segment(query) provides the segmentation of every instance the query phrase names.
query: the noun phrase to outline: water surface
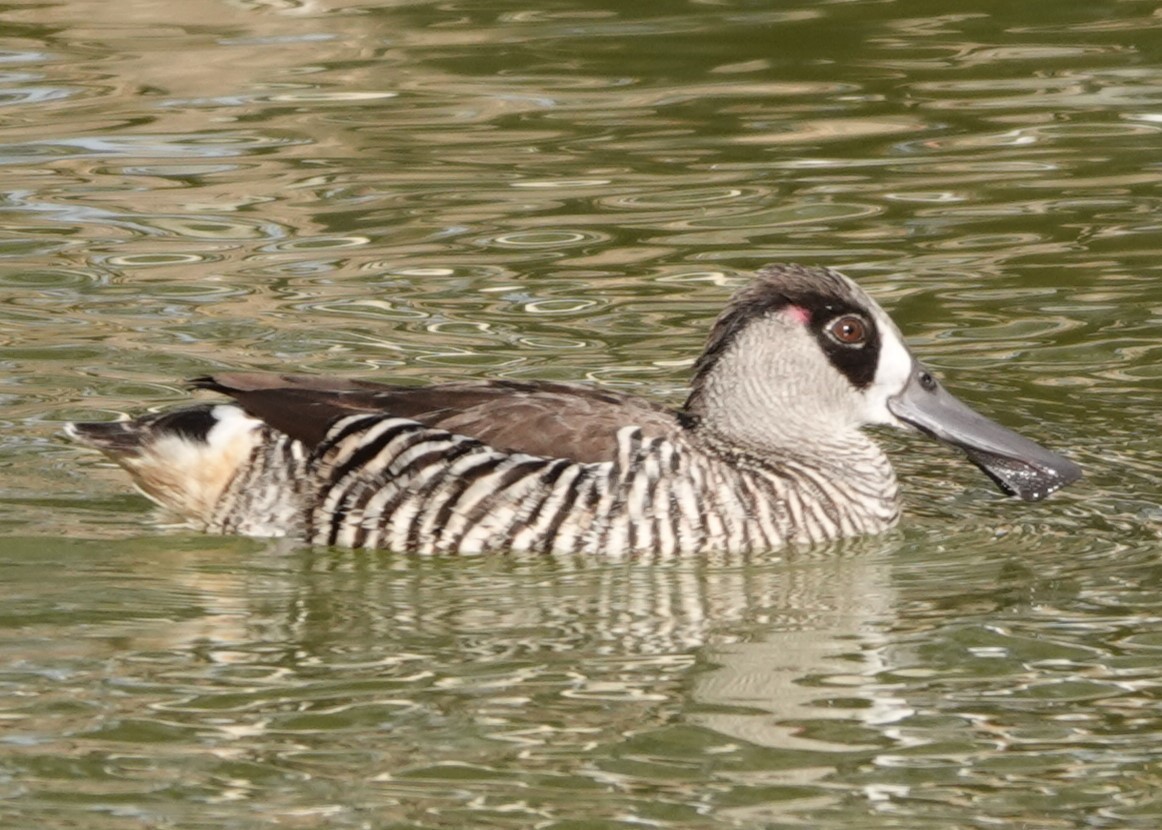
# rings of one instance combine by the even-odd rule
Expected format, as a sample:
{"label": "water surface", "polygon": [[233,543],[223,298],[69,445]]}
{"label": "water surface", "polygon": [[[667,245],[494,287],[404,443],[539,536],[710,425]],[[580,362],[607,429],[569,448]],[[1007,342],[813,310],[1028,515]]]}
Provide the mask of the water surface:
{"label": "water surface", "polygon": [[[5,827],[746,828],[1157,828],[1162,674],[1158,405],[1162,285],[1158,278],[1162,18],[1140,3],[960,4],[944,13],[909,3],[553,3],[528,9],[496,2],[68,2],[0,9],[0,569],[0,821]],[[157,527],[121,474],[57,436],[63,421],[141,411],[187,399],[181,379],[214,370],[275,368],[414,382],[493,376],[589,381],[677,402],[710,320],[749,271],[772,260],[838,265],[888,306],[917,351],[972,405],[1082,462],[1086,481],[1037,505],[1009,501],[947,450],[907,436],[885,435],[906,487],[906,521],[883,537],[740,559],[608,562],[564,558],[424,559],[196,535]]]}

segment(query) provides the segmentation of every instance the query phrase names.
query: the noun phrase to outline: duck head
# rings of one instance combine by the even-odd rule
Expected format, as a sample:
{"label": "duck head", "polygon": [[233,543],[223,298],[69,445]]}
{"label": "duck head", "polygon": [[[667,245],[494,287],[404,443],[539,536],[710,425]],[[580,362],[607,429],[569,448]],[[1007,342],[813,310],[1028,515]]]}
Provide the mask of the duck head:
{"label": "duck head", "polygon": [[686,412],[698,422],[720,433],[727,440],[758,451],[840,443],[867,425],[886,425],[918,431],[960,450],[1007,494],[1036,501],[1081,477],[1081,469],[1071,461],[981,415],[954,397],[909,350],[896,326],[884,310],[850,279],[832,269],[794,265],[770,265],[760,270],[753,282],[736,293],[715,323],[702,356],[697,360]]}

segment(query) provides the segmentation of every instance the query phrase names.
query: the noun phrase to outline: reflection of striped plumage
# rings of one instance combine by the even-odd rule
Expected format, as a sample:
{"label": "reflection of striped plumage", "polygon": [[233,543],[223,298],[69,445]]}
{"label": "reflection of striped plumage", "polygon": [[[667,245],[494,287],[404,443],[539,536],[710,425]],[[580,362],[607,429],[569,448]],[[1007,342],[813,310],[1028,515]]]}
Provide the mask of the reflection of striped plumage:
{"label": "reflection of striped plumage", "polygon": [[[898,519],[897,482],[886,456],[860,428],[867,423],[911,424],[962,447],[1004,487],[1032,499],[1075,478],[1074,465],[970,412],[950,397],[910,355],[887,315],[854,284],[834,271],[781,265],[764,270],[757,281],[737,294],[712,330],[684,408],[675,413],[620,393],[564,384],[484,382],[413,388],[297,376],[226,374],[200,379],[194,384],[231,395],[237,403],[199,405],[125,422],[71,425],[72,435],[97,447],[128,469],[146,495],[193,524],[213,532],[299,537],[311,543],[432,553],[522,550],[621,554],[633,552],[754,551],[882,531]],[[982,437],[980,447],[926,418],[925,405],[964,419]]]}

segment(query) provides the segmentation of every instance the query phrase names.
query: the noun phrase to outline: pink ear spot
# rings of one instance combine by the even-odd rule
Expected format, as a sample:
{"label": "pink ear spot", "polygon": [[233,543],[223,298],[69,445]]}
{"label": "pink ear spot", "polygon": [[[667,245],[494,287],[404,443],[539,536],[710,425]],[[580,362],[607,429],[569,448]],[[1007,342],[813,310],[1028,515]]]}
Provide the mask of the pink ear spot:
{"label": "pink ear spot", "polygon": [[782,312],[788,319],[799,324],[804,325],[808,324],[811,319],[811,313],[804,307],[792,304],[788,304]]}

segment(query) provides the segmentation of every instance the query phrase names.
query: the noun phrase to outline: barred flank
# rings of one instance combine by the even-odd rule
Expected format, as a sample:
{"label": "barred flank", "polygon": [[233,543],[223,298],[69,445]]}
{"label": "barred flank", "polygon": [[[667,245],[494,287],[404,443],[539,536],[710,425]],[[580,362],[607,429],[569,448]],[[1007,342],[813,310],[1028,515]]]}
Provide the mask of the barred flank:
{"label": "barred flank", "polygon": [[300,444],[271,431],[232,483],[217,509],[215,524],[221,531],[244,532],[285,521],[313,543],[427,553],[477,553],[508,550],[620,554],[649,551],[665,554],[706,550],[741,551],[774,549],[790,541],[817,541],[882,530],[896,521],[895,480],[887,461],[870,443],[853,445],[844,463],[851,476],[831,477],[814,467],[784,458],[764,460],[712,451],[686,440],[644,439],[638,427],[619,431],[617,461],[586,464],[499,451],[476,440],[424,426],[407,419],[367,413],[339,420],[309,459]]}
{"label": "barred flank", "polygon": [[263,536],[270,535],[301,535],[305,522],[302,511],[303,493],[310,486],[311,476],[307,454],[302,444],[269,427],[263,426],[257,443],[246,464],[238,469],[207,521],[207,528],[221,533]]}

